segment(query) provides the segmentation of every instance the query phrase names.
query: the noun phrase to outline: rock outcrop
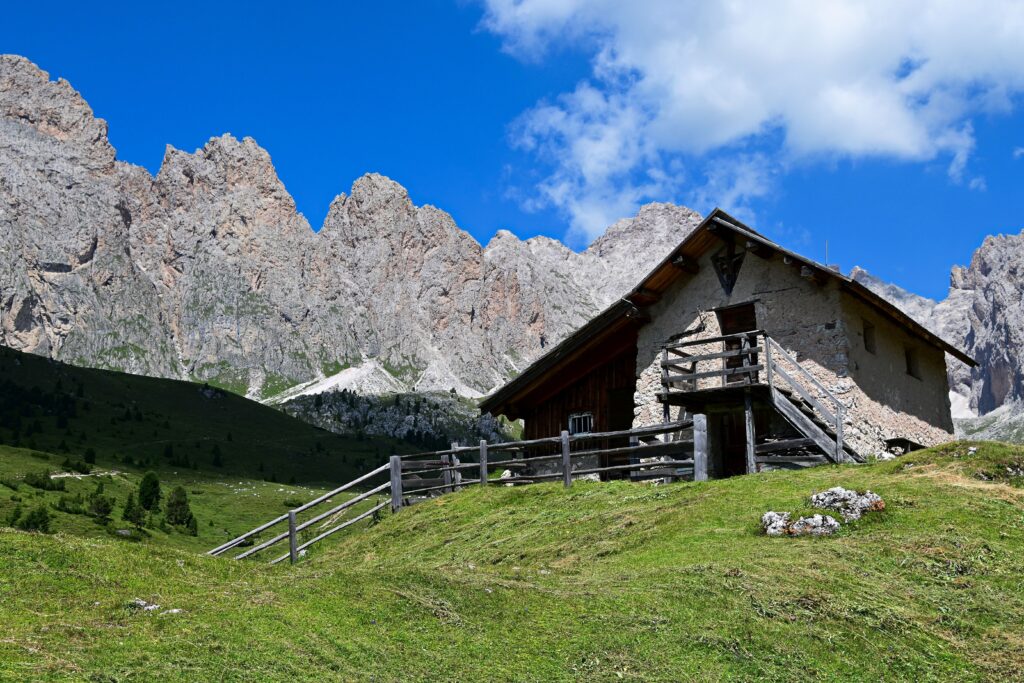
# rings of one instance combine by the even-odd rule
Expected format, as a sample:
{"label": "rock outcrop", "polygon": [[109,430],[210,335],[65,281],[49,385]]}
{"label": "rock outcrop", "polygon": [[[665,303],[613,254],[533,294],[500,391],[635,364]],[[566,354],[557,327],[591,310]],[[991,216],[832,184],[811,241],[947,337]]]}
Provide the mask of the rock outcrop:
{"label": "rock outcrop", "polygon": [[270,156],[252,140],[221,135],[193,154],[168,147],[158,175],[117,160],[105,125],[66,81],[53,81],[23,57],[1,56],[0,73],[0,344],[72,362],[158,376],[198,379],[256,397],[268,397],[299,383],[315,382],[351,366],[385,370],[401,388],[418,391],[440,389],[474,397],[498,385],[626,291],[701,220],[695,212],[667,204],[646,205],[635,218],[619,221],[582,254],[542,236],[524,241],[502,230],[484,247],[435,206],[415,206],[402,186],[378,174],[367,174],[333,202],[320,233],[313,233],[275,172]]}

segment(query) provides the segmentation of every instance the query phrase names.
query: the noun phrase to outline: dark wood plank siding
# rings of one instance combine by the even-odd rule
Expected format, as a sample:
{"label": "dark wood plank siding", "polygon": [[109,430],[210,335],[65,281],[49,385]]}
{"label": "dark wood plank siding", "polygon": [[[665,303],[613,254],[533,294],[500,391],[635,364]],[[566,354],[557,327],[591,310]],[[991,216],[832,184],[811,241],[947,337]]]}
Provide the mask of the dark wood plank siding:
{"label": "dark wood plank siding", "polygon": [[[568,428],[569,414],[590,411],[594,416],[593,431],[606,431],[624,428],[621,423],[627,415],[613,415],[611,409],[614,403],[612,392],[634,391],[635,380],[637,348],[635,342],[601,364],[593,366],[590,371],[554,395],[540,403],[524,417],[526,439],[554,436]],[[630,412],[627,419],[633,420]]]}

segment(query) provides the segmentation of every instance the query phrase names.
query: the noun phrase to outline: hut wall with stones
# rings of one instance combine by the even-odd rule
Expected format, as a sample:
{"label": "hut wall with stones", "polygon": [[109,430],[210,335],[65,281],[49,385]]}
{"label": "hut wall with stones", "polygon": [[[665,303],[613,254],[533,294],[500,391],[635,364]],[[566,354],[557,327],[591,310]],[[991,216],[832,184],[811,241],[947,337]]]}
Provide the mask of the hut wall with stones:
{"label": "hut wall with stones", "polygon": [[[916,342],[921,380],[905,374],[903,344],[914,341],[902,329],[876,313],[877,358],[862,359],[862,340],[856,336],[867,308],[842,291],[834,279],[819,285],[800,276],[799,266],[785,264],[780,254],[765,258],[746,253],[730,295],[725,293],[712,264],[713,251],[701,257],[698,272],[678,281],[649,311],[651,319],[638,333],[637,378],[633,426],[655,425],[663,419],[662,406],[655,397],[660,388],[660,353],[662,344],[674,335],[703,325],[702,331],[691,339],[720,336],[715,309],[753,301],[758,324],[847,406],[846,437],[857,451],[866,455],[884,451],[886,438],[904,437],[928,445],[950,439],[952,430],[943,353],[921,342]],[[857,366],[851,371],[851,353]],[[692,353],[701,353],[699,346]]]}

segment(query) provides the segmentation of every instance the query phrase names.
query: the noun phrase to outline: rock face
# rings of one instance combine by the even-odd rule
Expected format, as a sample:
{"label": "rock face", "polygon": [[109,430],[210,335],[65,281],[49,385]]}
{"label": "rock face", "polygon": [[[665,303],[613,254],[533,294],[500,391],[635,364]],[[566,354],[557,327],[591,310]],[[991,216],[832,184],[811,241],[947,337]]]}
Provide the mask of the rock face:
{"label": "rock face", "polygon": [[478,395],[497,386],[627,290],[701,220],[695,212],[667,204],[648,204],[636,217],[618,222],[581,254],[545,237],[522,241],[504,230],[483,247],[438,208],[414,205],[402,186],[378,174],[365,175],[333,202],[321,231],[314,234],[277,176],[268,154],[249,138],[217,137],[192,154],[168,147],[158,175],[117,160],[105,125],[66,81],[55,81],[24,58],[3,55],[0,59],[0,344],[72,362],[158,376],[199,379],[256,397],[269,397],[287,388],[367,364],[392,376],[394,384],[377,377],[374,385]]}

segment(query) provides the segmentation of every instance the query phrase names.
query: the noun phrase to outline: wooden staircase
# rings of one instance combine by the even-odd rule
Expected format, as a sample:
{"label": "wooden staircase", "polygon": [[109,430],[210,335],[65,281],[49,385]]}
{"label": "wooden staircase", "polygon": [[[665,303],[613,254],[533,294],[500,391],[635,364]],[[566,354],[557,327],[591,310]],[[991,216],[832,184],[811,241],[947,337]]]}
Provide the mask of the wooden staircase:
{"label": "wooden staircase", "polygon": [[[863,458],[844,440],[843,431],[846,406],[778,343],[763,331],[757,330],[740,334],[672,342],[662,347],[662,399],[665,404],[667,417],[669,403],[692,407],[699,413],[703,404],[720,405],[740,401],[747,415],[747,472],[755,472],[763,465],[863,462]],[[755,433],[752,414],[752,392],[764,400],[795,430],[796,436],[780,437]]]}

